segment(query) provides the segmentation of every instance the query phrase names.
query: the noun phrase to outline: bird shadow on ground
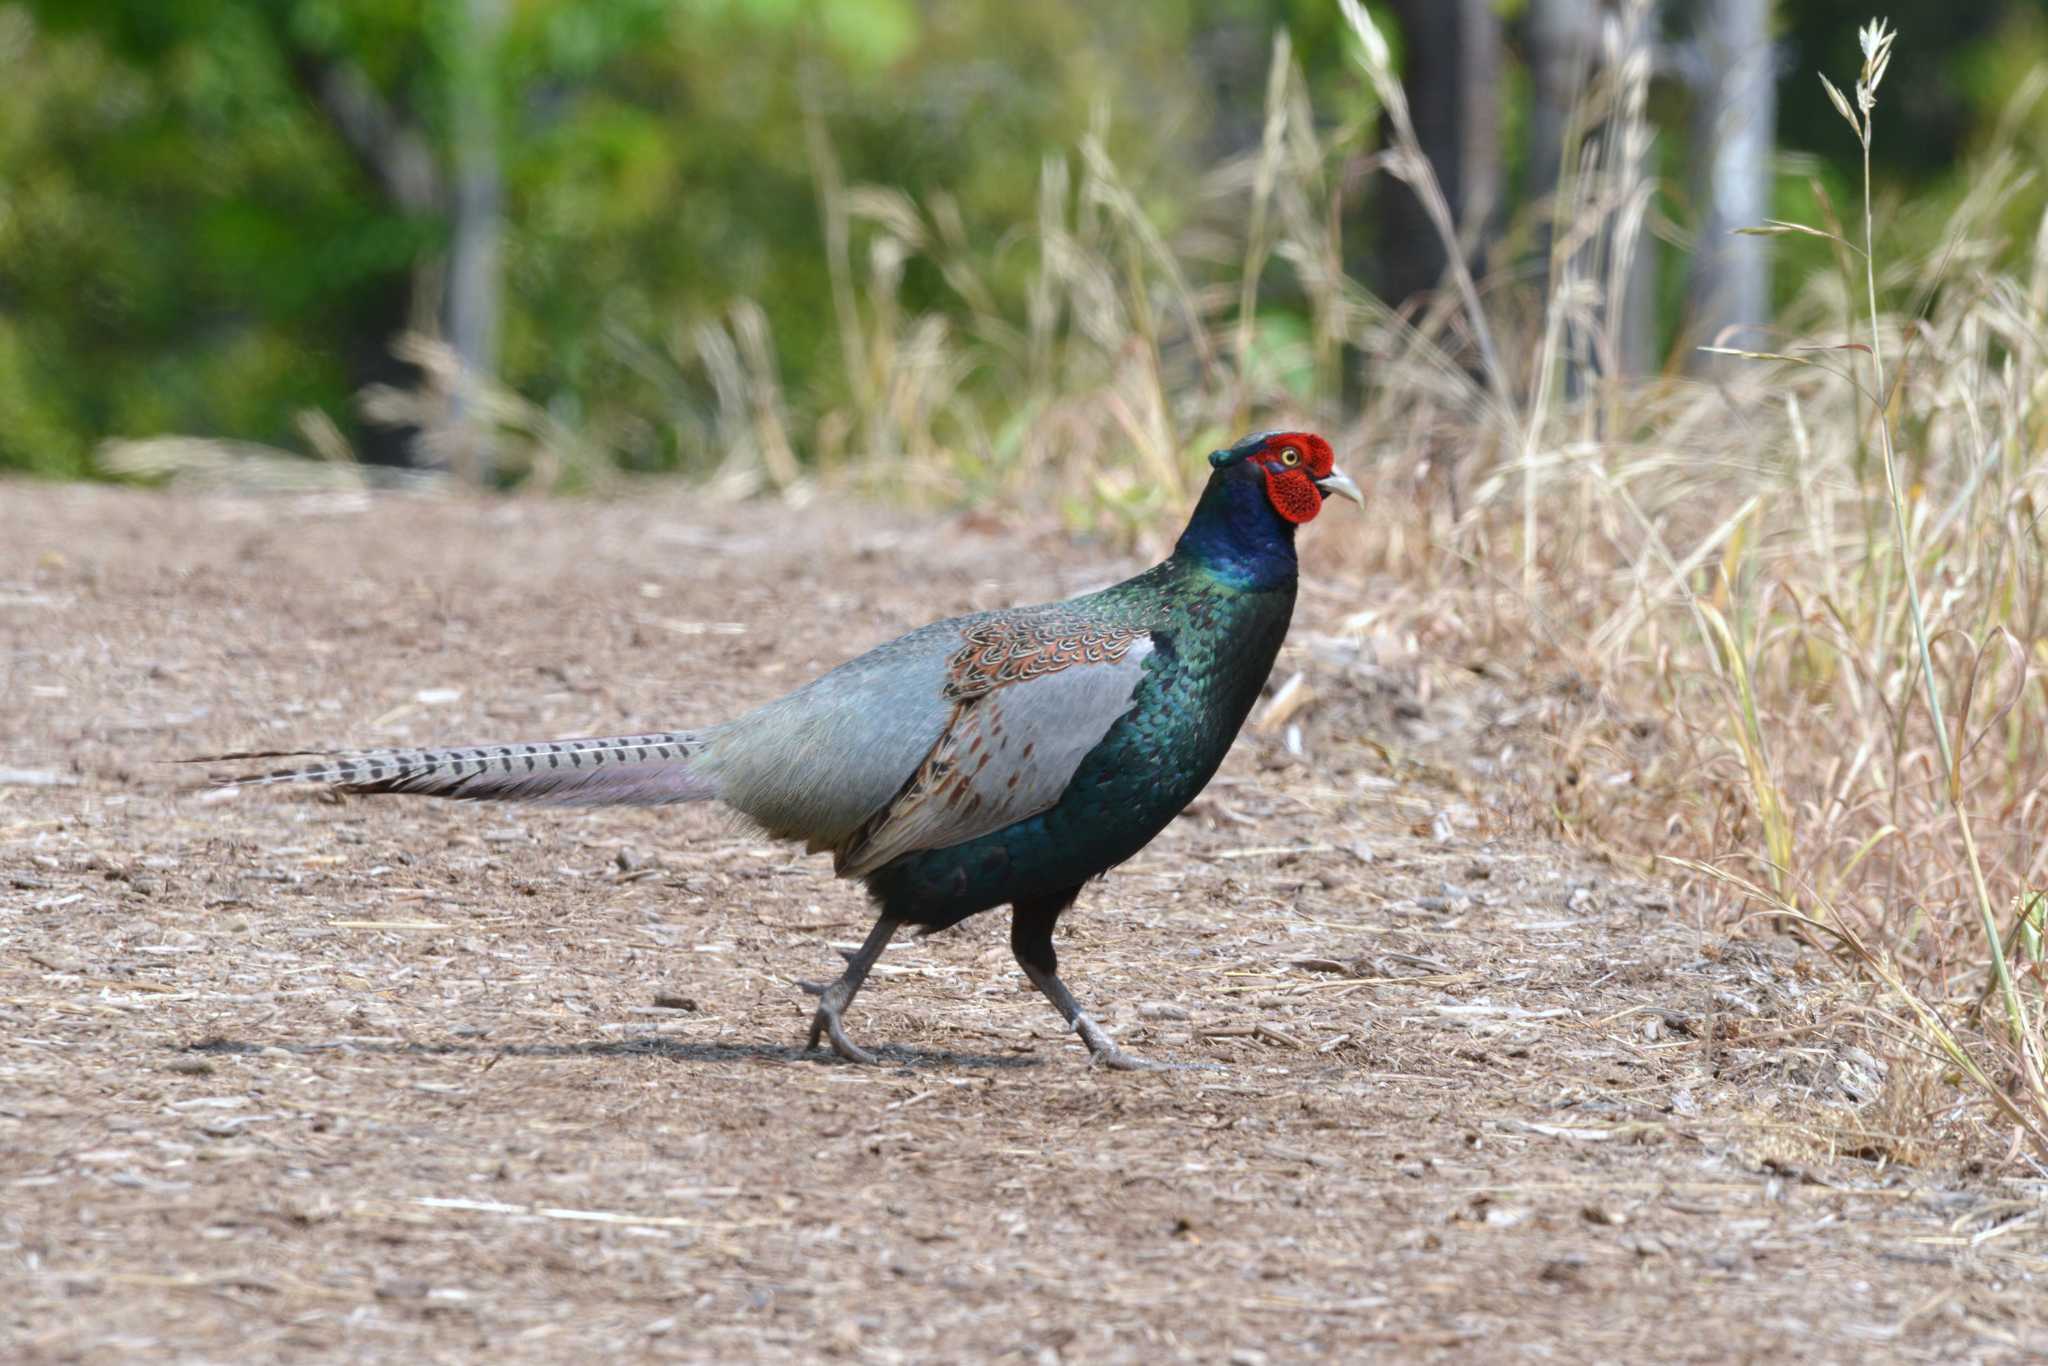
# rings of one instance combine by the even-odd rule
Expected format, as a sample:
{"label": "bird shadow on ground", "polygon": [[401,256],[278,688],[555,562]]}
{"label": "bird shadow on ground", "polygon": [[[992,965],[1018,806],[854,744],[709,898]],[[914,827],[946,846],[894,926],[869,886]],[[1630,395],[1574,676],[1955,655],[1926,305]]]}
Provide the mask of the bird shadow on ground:
{"label": "bird shadow on ground", "polygon": [[[344,1053],[421,1057],[470,1056],[484,1058],[658,1057],[686,1063],[718,1063],[739,1061],[800,1062],[853,1067],[862,1066],[823,1050],[761,1044],[698,1043],[656,1038],[565,1044],[532,1043],[497,1045],[486,1042],[407,1043],[394,1040],[344,1040],[315,1043],[259,1042],[217,1036],[173,1049],[180,1054],[254,1055],[275,1047],[299,1056]],[[885,1045],[871,1048],[883,1069],[934,1070],[947,1068],[1016,1070],[1044,1066],[1044,1060],[1030,1056],[973,1054]]]}

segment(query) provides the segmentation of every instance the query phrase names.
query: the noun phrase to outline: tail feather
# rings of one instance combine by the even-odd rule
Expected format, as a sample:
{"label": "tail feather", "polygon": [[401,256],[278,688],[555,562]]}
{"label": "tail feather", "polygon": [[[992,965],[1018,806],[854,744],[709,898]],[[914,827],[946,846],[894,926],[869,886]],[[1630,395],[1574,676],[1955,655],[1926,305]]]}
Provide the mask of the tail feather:
{"label": "tail feather", "polygon": [[305,757],[316,761],[296,768],[214,777],[213,785],[237,787],[300,782],[330,784],[347,793],[409,793],[459,799],[521,801],[568,805],[659,804],[712,799],[719,795],[717,781],[700,765],[710,737],[699,731],[556,741],[317,753],[274,751],[203,756],[185,762],[214,763]]}

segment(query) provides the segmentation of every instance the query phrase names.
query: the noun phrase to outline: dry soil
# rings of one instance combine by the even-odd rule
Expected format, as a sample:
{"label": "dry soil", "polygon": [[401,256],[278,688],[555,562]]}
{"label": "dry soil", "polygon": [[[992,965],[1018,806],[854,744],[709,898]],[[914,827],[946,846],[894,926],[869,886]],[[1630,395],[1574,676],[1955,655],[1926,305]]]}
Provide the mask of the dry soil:
{"label": "dry soil", "polygon": [[[1372,585],[1314,571],[1276,681],[1303,674],[1290,714],[1248,731],[1216,784],[1146,852],[1091,889],[1061,929],[1064,974],[1131,1050],[1223,1069],[1128,1076],[1097,1071],[1009,961],[1004,912],[890,950],[849,1022],[885,1065],[858,1068],[800,1050],[810,1004],[794,981],[829,974],[868,922],[858,889],[700,808],[582,812],[209,788],[170,758],[226,750],[532,738],[689,726],[767,699],[865,646],[942,614],[1087,590],[1136,563],[1040,529],[830,506],[706,505],[677,490],[600,503],[327,496],[233,499],[0,484],[0,1355],[9,1360],[1025,1360],[1996,1360],[2048,1345],[2041,1187],[1882,1141],[1888,1082],[1829,965],[1774,937],[1732,939],[1699,926],[1686,890],[1548,841],[1528,818],[1532,800],[1488,776],[1541,726],[1547,689],[1407,646],[1358,615]],[[1313,571],[1338,537],[1368,535],[1340,509],[1309,533]]]}

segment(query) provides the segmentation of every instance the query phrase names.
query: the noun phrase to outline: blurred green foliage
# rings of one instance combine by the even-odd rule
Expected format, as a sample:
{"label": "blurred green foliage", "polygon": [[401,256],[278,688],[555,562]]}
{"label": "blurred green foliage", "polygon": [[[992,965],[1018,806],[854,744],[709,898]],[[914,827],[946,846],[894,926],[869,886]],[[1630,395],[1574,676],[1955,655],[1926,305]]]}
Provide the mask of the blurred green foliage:
{"label": "blurred green foliage", "polygon": [[[503,26],[490,50],[478,51],[461,0],[29,0],[0,8],[0,468],[82,476],[102,438],[180,432],[294,445],[298,414],[321,409],[373,456],[379,436],[356,418],[353,397],[366,383],[408,381],[388,345],[399,331],[434,323],[456,82],[481,78],[500,127],[505,230],[500,381],[629,469],[671,469],[702,458],[713,417],[693,331],[748,298],[762,306],[785,391],[815,412],[839,402],[850,382],[835,320],[818,178],[829,161],[846,183],[894,186],[925,206],[985,287],[1013,303],[1029,285],[1017,237],[1036,214],[1042,166],[1096,126],[1152,218],[1169,234],[1194,222],[1199,175],[1257,140],[1271,33],[1287,28],[1319,116],[1369,150],[1373,107],[1348,64],[1335,5],[1319,0],[1203,0],[1104,7],[1079,0],[937,5],[895,0],[502,0]],[[2037,5],[1893,4],[1910,68],[1879,152],[1902,190],[1950,200],[1966,191],[1956,154],[1984,137],[2004,101],[2048,50]],[[1848,65],[1863,2],[1786,5],[1788,147],[1812,147],[1840,166],[1845,144],[1809,73]],[[900,288],[906,309],[965,312],[936,251],[911,258]],[[343,130],[335,93],[390,138],[382,156]],[[1275,347],[1304,329],[1281,295],[1259,333]],[[1788,201],[1808,195],[1799,166],[1785,177]]]}
{"label": "blurred green foliage", "polygon": [[[178,431],[291,444],[294,413],[317,406],[349,423],[351,393],[368,379],[401,377],[384,352],[392,335],[420,319],[415,267],[444,246],[448,223],[439,205],[399,203],[319,104],[318,83],[351,73],[444,164],[456,72],[484,72],[501,124],[506,220],[503,382],[594,434],[630,468],[674,466],[688,426],[688,327],[746,296],[764,306],[792,389],[831,384],[832,322],[808,119],[824,131],[846,179],[949,194],[977,240],[994,243],[1033,212],[1042,157],[1074,146],[1099,105],[1116,154],[1170,182],[1179,163],[1192,175],[1213,99],[1188,62],[1198,31],[1236,22],[1251,35],[1245,92],[1255,113],[1268,27],[1288,6],[919,5],[910,0],[511,0],[492,60],[461,52],[460,0],[424,6],[402,0],[41,0],[0,10],[0,303],[0,466],[79,475],[101,437]],[[910,304],[934,302],[941,283],[915,274],[904,283]]]}

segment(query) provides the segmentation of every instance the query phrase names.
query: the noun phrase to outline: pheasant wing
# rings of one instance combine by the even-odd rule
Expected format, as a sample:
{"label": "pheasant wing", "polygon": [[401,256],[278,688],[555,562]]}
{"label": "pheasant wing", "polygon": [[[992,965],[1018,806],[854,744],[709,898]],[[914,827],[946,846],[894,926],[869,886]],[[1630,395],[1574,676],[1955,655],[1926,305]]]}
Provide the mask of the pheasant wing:
{"label": "pheasant wing", "polygon": [[1076,770],[1130,706],[1154,646],[1143,630],[1004,617],[987,619],[965,630],[963,646],[950,658],[943,695],[953,709],[943,732],[900,792],[835,851],[841,876],[865,876],[906,853],[955,846],[1042,812],[1057,804]]}

